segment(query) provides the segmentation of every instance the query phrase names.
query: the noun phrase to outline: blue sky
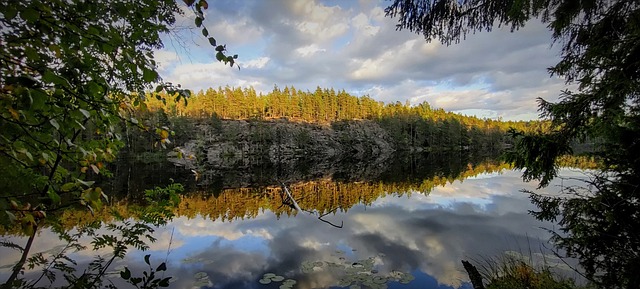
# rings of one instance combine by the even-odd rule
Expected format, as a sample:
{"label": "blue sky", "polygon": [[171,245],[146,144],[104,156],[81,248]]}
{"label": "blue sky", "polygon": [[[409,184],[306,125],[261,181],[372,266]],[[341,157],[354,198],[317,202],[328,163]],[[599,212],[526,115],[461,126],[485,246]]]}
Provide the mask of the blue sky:
{"label": "blue sky", "polygon": [[492,32],[470,35],[459,44],[445,46],[436,41],[427,43],[421,35],[395,29],[396,19],[384,17],[384,9],[390,1],[315,1],[309,0],[283,1],[217,1],[211,0],[204,24],[219,43],[226,43],[230,54],[239,54],[240,71],[217,62],[213,51],[193,23],[193,14],[188,11],[178,19],[175,29],[164,37],[165,48],[156,52],[160,75],[165,80],[196,90],[228,85],[233,86],[253,86],[257,91],[268,92],[276,85],[280,87],[289,86],[312,91],[318,86],[345,90],[355,95],[368,95],[377,100],[415,104],[427,101],[436,107],[469,115],[510,120],[537,119],[537,96],[554,101],[565,87],[564,80],[549,76],[546,69],[559,60],[558,45],[552,46],[550,31],[539,21],[532,21],[523,29],[514,33],[504,28],[496,28]]}

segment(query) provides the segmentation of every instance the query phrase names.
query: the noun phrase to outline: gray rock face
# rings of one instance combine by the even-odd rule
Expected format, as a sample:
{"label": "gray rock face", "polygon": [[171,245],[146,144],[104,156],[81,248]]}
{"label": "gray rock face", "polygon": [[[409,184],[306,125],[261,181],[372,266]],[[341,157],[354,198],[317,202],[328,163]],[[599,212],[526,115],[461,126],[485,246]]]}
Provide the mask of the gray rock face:
{"label": "gray rock face", "polygon": [[[205,178],[207,174],[225,178],[229,171],[254,170],[257,165],[271,164],[275,176],[286,176],[296,181],[310,177],[321,178],[335,173],[333,166],[337,163],[351,162],[356,172],[366,175],[380,170],[385,164],[396,149],[388,133],[373,122],[368,120],[341,122],[328,125],[290,122],[285,120],[265,121],[223,120],[214,125],[207,123],[198,123],[191,139],[169,154],[169,160],[177,165],[201,172]],[[288,171],[302,166],[308,168],[303,172]],[[253,180],[246,180],[249,184]]]}
{"label": "gray rock face", "polygon": [[373,122],[365,120],[359,121],[344,122],[328,125],[289,122],[285,120],[265,121],[223,120],[217,128],[204,122],[197,125],[192,139],[178,148],[182,153],[182,158],[178,157],[177,151],[170,154],[171,160],[176,164],[189,167],[199,163],[214,167],[223,167],[236,166],[244,161],[257,157],[266,158],[274,163],[288,163],[301,158],[315,160],[342,159],[346,158],[361,159],[369,159],[384,156],[392,153],[396,150],[387,132]]}

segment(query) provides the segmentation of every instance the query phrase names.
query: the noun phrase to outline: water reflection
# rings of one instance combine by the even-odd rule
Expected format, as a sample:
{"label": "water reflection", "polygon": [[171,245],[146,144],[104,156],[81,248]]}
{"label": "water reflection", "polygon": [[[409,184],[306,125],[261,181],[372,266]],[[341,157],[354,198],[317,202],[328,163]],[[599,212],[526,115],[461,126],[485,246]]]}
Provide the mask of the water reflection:
{"label": "water reflection", "polygon": [[[438,176],[407,184],[376,182],[348,183],[327,180],[295,184],[290,187],[301,207],[322,212],[340,209],[324,218],[344,226],[336,228],[318,220],[316,215],[303,212],[298,213],[280,205],[276,186],[221,192],[217,197],[202,192],[186,197],[177,212],[178,216],[167,227],[159,228],[156,234],[158,241],[151,246],[150,252],[134,251],[113,266],[127,265],[134,271],[144,269],[143,256],[151,252],[153,261],[167,260],[168,276],[175,276],[172,288],[210,287],[215,288],[278,288],[283,282],[259,283],[266,272],[297,281],[293,288],[319,288],[348,287],[344,277],[353,275],[379,277],[376,282],[390,288],[471,288],[460,262],[461,259],[476,259],[509,251],[526,252],[547,247],[548,234],[539,227],[553,227],[535,220],[526,211],[533,209],[522,189],[535,189],[536,183],[521,183],[520,173],[497,167],[485,166],[482,173],[470,167],[466,172],[468,178],[458,180]],[[51,247],[55,238],[51,232],[43,232],[35,245],[36,251]],[[80,263],[89,261],[97,252],[84,251],[73,255]],[[18,258],[18,254],[2,250],[2,266]],[[366,263],[366,271],[354,272],[353,263]],[[581,172],[564,170],[561,175],[581,177]],[[402,273],[416,278],[408,284],[400,278]],[[558,189],[552,185],[546,190],[553,194]],[[352,281],[348,284],[364,285],[364,281]],[[6,268],[0,273],[5,279],[8,272]],[[310,263],[320,265],[309,268]]]}

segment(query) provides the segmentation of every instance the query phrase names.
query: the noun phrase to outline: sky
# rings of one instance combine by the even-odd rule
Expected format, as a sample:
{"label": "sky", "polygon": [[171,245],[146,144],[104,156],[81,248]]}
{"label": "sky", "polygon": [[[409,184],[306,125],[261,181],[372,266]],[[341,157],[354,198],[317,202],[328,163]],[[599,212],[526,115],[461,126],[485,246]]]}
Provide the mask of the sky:
{"label": "sky", "polygon": [[358,1],[272,0],[250,0],[246,1],[210,0],[204,23],[210,33],[220,43],[226,44],[230,55],[237,54],[241,69],[232,68],[216,61],[215,52],[193,23],[194,14],[188,10],[178,18],[174,29],[164,37],[165,47],[155,52],[159,72],[164,81],[176,83],[195,91],[220,86],[253,86],[257,91],[266,93],[277,87],[293,86],[304,91],[314,91],[316,87],[342,89],[356,96],[367,95],[378,101],[417,104],[427,101],[434,107],[477,117],[510,120],[529,120],[538,118],[536,97],[554,101],[566,86],[564,80],[548,75],[547,68],[559,61],[559,45],[552,45],[551,32],[538,20],[531,20],[524,28],[512,33],[509,28],[496,28],[492,31],[469,35],[458,44],[447,46],[437,41],[426,42],[422,35],[403,30],[396,30],[397,19],[385,17],[384,9],[391,1],[362,0]]}

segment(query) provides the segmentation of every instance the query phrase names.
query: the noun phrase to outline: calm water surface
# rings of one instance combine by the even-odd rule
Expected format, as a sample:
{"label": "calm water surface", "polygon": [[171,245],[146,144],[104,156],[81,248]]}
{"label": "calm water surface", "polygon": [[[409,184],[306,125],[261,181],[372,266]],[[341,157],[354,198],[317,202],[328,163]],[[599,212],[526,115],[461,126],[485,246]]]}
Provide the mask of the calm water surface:
{"label": "calm water surface", "polygon": [[[174,276],[171,288],[291,288],[292,281],[282,282],[279,277],[295,280],[294,288],[392,288],[472,288],[459,260],[466,259],[480,259],[501,254],[519,252],[530,255],[529,250],[536,252],[533,257],[548,254],[548,233],[541,228],[553,228],[552,224],[538,222],[526,212],[533,209],[522,189],[534,190],[537,183],[522,183],[519,172],[504,169],[495,169],[491,172],[470,173],[471,177],[461,178],[432,177],[410,185],[390,185],[379,182],[337,182],[328,178],[289,186],[303,211],[297,213],[282,203],[280,192],[274,187],[185,198],[177,212],[178,216],[166,226],[156,229],[156,241],[147,252],[130,251],[125,259],[111,266],[116,271],[126,265],[134,272],[144,270],[143,255],[151,254],[152,265],[167,260],[167,276]],[[46,251],[62,244],[53,233],[44,230],[36,240],[33,252]],[[11,264],[19,258],[18,252],[2,248],[0,276],[6,279]],[[81,264],[89,262],[95,255],[108,253],[88,250],[71,255]],[[561,174],[568,177],[583,177],[582,171],[564,169]],[[555,194],[561,185],[569,185],[559,181],[544,190]],[[20,242],[20,238],[5,236],[11,240]],[[332,211],[321,219],[317,216]],[[554,259],[547,255],[547,261]]]}

